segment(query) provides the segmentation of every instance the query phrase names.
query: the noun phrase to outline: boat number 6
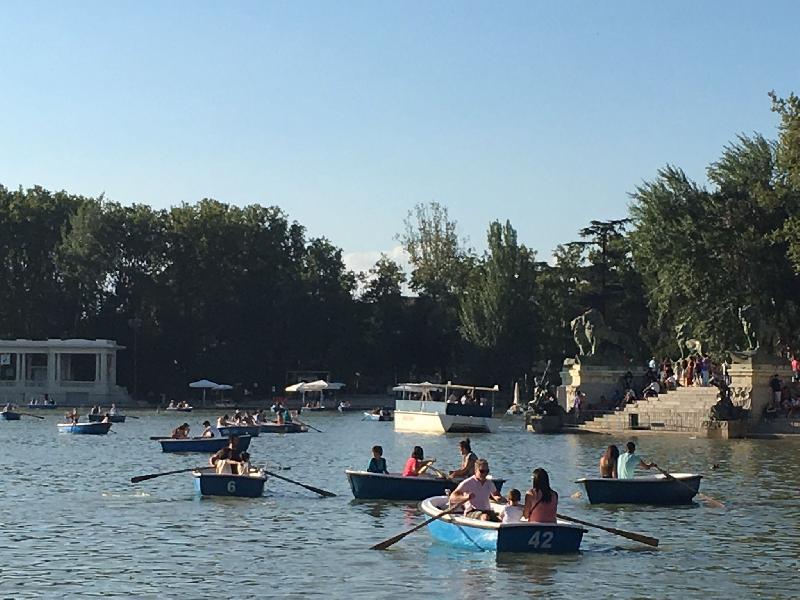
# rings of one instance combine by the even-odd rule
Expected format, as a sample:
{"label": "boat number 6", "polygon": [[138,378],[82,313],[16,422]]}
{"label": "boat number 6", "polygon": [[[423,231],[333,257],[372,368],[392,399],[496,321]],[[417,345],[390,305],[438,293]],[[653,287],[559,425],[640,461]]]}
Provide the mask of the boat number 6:
{"label": "boat number 6", "polygon": [[227,483],[227,491],[230,493],[235,493],[236,491],[236,482],[232,480]]}
{"label": "boat number 6", "polygon": [[528,543],[535,548],[550,549],[554,533],[551,531],[543,531],[545,532],[535,531]]}

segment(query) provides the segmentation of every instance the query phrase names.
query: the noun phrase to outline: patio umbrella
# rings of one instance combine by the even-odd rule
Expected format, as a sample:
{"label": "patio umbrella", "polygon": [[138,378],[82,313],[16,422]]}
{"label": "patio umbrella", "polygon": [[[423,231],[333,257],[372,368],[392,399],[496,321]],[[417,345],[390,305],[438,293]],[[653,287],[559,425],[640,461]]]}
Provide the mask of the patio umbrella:
{"label": "patio umbrella", "polygon": [[209,380],[205,379],[200,380],[189,383],[189,387],[195,389],[203,389],[203,405],[205,405],[206,395],[206,389],[218,389],[219,384]]}
{"label": "patio umbrella", "polygon": [[513,395],[513,404],[515,405],[519,405],[520,401],[519,382],[515,380]]}

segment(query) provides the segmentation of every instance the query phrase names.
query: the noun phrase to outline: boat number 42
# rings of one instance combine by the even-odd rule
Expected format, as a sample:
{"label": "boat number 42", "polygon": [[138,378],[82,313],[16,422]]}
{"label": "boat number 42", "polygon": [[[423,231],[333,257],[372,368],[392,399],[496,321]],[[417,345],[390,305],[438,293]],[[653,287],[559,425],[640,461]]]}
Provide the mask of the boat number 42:
{"label": "boat number 42", "polygon": [[545,532],[535,531],[531,537],[528,543],[531,546],[535,548],[550,549],[554,535],[552,531],[543,531]]}

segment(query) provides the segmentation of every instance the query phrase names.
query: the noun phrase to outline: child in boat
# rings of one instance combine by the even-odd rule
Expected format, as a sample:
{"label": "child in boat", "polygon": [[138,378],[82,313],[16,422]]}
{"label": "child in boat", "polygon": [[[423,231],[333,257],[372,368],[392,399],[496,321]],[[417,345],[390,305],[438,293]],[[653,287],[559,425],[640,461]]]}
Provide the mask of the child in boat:
{"label": "child in boat", "polygon": [[521,494],[519,490],[513,488],[509,490],[507,497],[508,504],[500,510],[501,521],[504,523],[517,522],[521,521],[523,514],[523,507],[520,503],[521,498]]}
{"label": "child in boat", "polygon": [[249,459],[251,458],[248,452],[242,452],[240,456],[241,457],[241,461],[238,466],[240,476],[241,475],[247,475],[250,473],[251,467]]}
{"label": "child in boat", "polygon": [[385,459],[382,457],[383,451],[382,447],[378,445],[372,447],[372,453],[373,455],[368,465],[367,472],[374,473],[383,473],[388,474],[387,464]]}

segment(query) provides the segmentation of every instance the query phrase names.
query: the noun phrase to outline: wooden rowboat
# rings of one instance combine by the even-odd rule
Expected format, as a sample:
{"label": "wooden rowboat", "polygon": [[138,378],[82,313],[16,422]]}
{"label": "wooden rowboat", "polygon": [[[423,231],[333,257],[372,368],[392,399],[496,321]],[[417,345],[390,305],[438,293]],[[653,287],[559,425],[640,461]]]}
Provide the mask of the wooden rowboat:
{"label": "wooden rowboat", "polygon": [[381,421],[393,421],[393,417],[390,411],[386,411],[385,413],[381,413],[363,412],[364,416],[362,420]]}
{"label": "wooden rowboat", "polygon": [[[180,452],[199,452],[209,454],[215,453],[228,445],[228,437],[198,437],[196,438],[174,439],[169,438],[158,440],[161,445],[163,452],[171,453]],[[242,451],[247,450],[251,440],[251,436],[239,436],[238,450]]]}
{"label": "wooden rowboat", "polygon": [[245,475],[217,474],[213,467],[193,471],[195,489],[200,495],[207,496],[248,497],[258,497],[262,495],[267,477],[263,472],[257,469],[252,469],[250,473]]}
{"label": "wooden rowboat", "polygon": [[283,423],[284,424],[272,423],[260,423],[260,433],[299,433],[306,432],[309,430],[298,423],[293,422]]}
{"label": "wooden rowboat", "polygon": [[610,504],[640,504],[665,505],[690,504],[694,496],[698,493],[702,476],[697,474],[672,473],[672,479],[660,474],[652,476],[640,477],[628,479],[592,478],[581,478],[576,481],[584,486],[589,502],[593,504],[605,503]]}
{"label": "wooden rowboat", "polygon": [[[555,523],[518,522],[510,523],[501,523],[477,520],[454,512],[428,524],[428,530],[436,540],[458,548],[488,551],[545,554],[563,554],[579,552],[583,535],[586,531],[583,527],[560,520]],[[449,506],[446,495],[425,499],[420,505],[420,509],[429,517],[437,516]]]}
{"label": "wooden rowboat", "polygon": [[13,411],[2,411],[0,414],[0,418],[9,421],[16,421],[21,419],[21,414]]}
{"label": "wooden rowboat", "polygon": [[238,436],[248,435],[252,437],[258,437],[261,431],[261,425],[230,425],[218,427],[220,434],[225,437],[229,437],[233,435]]}
{"label": "wooden rowboat", "polygon": [[[435,496],[443,495],[448,488],[451,492],[462,479],[451,480],[427,475],[405,477],[398,473],[384,474],[353,470],[345,470],[353,494],[356,499],[375,499],[416,501]],[[490,478],[499,492],[506,480]]]}
{"label": "wooden rowboat", "polygon": [[97,423],[57,424],[59,433],[81,434],[88,435],[104,435],[108,433],[111,427],[112,423]]}

